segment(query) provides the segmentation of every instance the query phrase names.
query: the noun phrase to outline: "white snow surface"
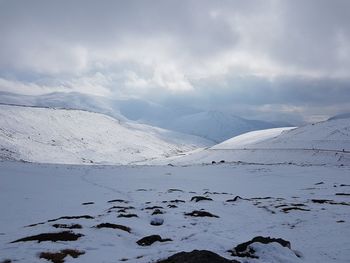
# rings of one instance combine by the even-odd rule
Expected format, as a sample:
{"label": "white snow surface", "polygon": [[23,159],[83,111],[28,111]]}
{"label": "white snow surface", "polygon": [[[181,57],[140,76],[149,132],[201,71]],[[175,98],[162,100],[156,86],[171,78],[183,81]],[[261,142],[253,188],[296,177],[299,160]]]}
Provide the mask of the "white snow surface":
{"label": "white snow surface", "polygon": [[258,163],[271,164],[288,163],[302,165],[350,165],[350,119],[335,119],[308,125],[298,128],[277,128],[251,132],[232,138],[224,142],[209,148],[198,150],[188,153],[184,156],[170,158],[159,163],[171,163],[179,165],[185,165],[217,162],[221,161],[230,162]]}
{"label": "white snow surface", "polygon": [[264,141],[275,137],[280,135],[282,132],[288,130],[296,128],[294,127],[283,127],[281,128],[277,128],[267,129],[249,132],[234,137],[223,142],[212,147],[210,148],[215,149],[227,149],[244,148],[248,147],[257,143],[260,143]]}
{"label": "white snow surface", "polygon": [[[191,251],[195,249],[204,249],[212,251],[226,258],[248,263],[306,262],[311,263],[328,262],[347,263],[350,258],[350,201],[348,196],[338,193],[350,193],[350,169],[346,166],[248,165],[240,164],[204,165],[184,167],[158,166],[101,166],[40,164],[0,161],[0,262],[8,258],[14,262],[49,262],[38,257],[41,252],[54,252],[64,249],[78,249],[86,253],[75,259],[67,257],[65,261],[78,263],[113,262],[151,263],[182,251]],[[35,241],[10,243],[15,240],[37,234],[58,232],[66,229],[53,228],[54,223],[61,224],[80,224],[83,228],[71,230],[84,235],[76,241],[43,242],[39,243]],[[226,251],[259,235],[280,238],[290,241],[292,250],[283,247],[276,243],[265,245],[258,243],[252,245],[260,259],[233,257]],[[142,237],[158,233],[163,238],[172,238],[170,242],[158,242],[146,247],[138,246],[135,242]],[[162,226],[150,226],[153,210],[146,207],[159,206],[164,213],[156,216],[165,220]],[[131,227],[130,233],[117,229],[98,229],[93,227],[101,223],[112,223]],[[185,214],[202,209],[218,216],[218,218],[185,216]],[[124,214],[112,206],[127,206],[127,213],[137,214],[138,217],[122,218],[117,215]],[[94,219],[59,219],[53,222],[47,221],[64,216],[78,216],[89,215]],[[212,201],[190,202],[192,196],[208,196]],[[331,199],[331,203],[315,203],[312,199]],[[226,201],[237,196],[243,198],[233,202]],[[283,212],[283,209],[295,207],[300,209]],[[107,203],[115,199],[121,199],[121,202]],[[176,199],[185,201],[176,203],[171,201]],[[89,205],[81,205],[85,202],[94,202]],[[41,224],[25,227],[36,222]],[[178,207],[170,208],[171,203]],[[297,257],[295,251],[302,257]]]}
{"label": "white snow surface", "polygon": [[212,143],[204,139],[158,128],[117,119],[101,114],[78,110],[71,110],[57,109],[0,105],[0,159],[10,159],[44,163],[59,163],[80,164],[84,163],[105,164],[127,164],[175,155],[185,151],[208,145]]}

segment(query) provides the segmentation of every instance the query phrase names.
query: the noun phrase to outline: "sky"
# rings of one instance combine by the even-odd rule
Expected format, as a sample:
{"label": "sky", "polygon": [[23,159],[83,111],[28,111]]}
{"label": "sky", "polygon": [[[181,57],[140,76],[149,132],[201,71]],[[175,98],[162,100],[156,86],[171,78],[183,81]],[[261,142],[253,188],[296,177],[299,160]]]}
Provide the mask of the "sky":
{"label": "sky", "polygon": [[203,110],[221,110],[248,118],[299,121],[317,121],[339,113],[350,112],[350,0],[232,0],[228,1],[200,0],[187,1],[151,0],[136,1],[100,0],[51,1],[43,0],[0,0],[0,91],[31,95],[37,95],[55,92],[78,92],[96,96],[120,99],[137,98],[170,107],[192,107]]}

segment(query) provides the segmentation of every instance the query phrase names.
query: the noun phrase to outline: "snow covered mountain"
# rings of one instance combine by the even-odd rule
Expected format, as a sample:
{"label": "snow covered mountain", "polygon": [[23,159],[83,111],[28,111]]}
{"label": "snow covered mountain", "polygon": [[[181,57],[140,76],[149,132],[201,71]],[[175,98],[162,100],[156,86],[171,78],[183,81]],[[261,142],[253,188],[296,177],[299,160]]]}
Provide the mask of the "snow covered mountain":
{"label": "snow covered mountain", "polygon": [[70,110],[16,106],[0,105],[0,158],[45,163],[68,163],[72,164],[87,163],[112,164],[126,164],[174,155],[202,146],[208,146],[210,142],[200,138],[149,126],[120,120],[101,114],[78,110]]}
{"label": "snow covered mountain", "polygon": [[74,109],[90,111],[105,114],[115,118],[119,119],[128,120],[120,113],[119,109],[114,101],[104,97],[92,96],[76,92],[56,92],[40,95],[35,96],[31,95],[25,95],[6,92],[0,92],[0,104],[18,105],[29,106],[45,107],[65,109]]}
{"label": "snow covered mountain", "polygon": [[181,132],[199,136],[203,137],[216,142],[221,142],[230,138],[237,135],[242,134],[249,131],[258,130],[277,127],[278,126],[271,123],[255,120],[249,120],[230,114],[225,113],[218,111],[206,111],[181,117],[177,119],[172,121],[167,128]]}
{"label": "snow covered mountain", "polygon": [[198,109],[179,107],[169,107],[146,101],[139,99],[113,99],[102,97],[88,95],[74,92],[68,93],[57,92],[38,96],[21,95],[7,92],[0,92],[0,103],[34,106],[49,107],[86,110],[105,114],[118,119],[127,119],[162,128],[202,137],[212,141],[218,143],[240,134],[250,131],[278,127],[285,126],[289,123],[278,121],[273,123],[255,120],[250,120],[227,113],[218,111],[205,111],[199,112]]}
{"label": "snow covered mountain", "polygon": [[187,156],[172,160],[173,163],[180,164],[201,163],[224,162],[233,162],[254,163],[269,164],[288,163],[302,165],[308,165],[312,164],[321,165],[327,164],[336,165],[350,165],[350,119],[335,119],[308,125],[298,128],[279,128],[250,132],[230,139],[224,142],[207,149],[200,150],[187,154]]}

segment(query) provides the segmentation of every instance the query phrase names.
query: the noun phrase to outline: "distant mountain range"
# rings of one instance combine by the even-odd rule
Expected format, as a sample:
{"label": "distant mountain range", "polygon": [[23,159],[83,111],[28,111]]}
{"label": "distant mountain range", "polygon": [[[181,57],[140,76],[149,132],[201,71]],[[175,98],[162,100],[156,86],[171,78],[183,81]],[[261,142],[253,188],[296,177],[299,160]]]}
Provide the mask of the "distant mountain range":
{"label": "distant mountain range", "polygon": [[193,135],[200,136],[215,143],[221,142],[234,136],[251,131],[270,128],[293,126],[293,125],[282,121],[270,122],[255,120],[249,120],[229,113],[218,111],[201,111],[197,109],[189,108],[184,109],[180,108],[169,108],[165,106],[138,99],[130,99],[124,100],[110,99],[103,97],[91,96],[75,92],[69,93],[53,93],[37,96],[20,95],[6,92],[0,92],[0,103],[21,105],[25,105],[72,109],[80,109],[105,114],[121,120],[132,120],[137,122],[167,129]]}

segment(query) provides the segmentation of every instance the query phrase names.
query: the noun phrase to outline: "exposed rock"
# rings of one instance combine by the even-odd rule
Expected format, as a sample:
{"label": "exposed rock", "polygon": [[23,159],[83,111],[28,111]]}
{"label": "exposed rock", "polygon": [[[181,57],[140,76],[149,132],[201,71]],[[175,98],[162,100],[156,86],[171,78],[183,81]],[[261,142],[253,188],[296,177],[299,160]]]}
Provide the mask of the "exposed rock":
{"label": "exposed rock", "polygon": [[46,222],[52,222],[57,221],[63,219],[93,219],[95,218],[89,215],[82,215],[80,216],[64,216],[54,219],[49,220]]}
{"label": "exposed rock", "polygon": [[155,209],[152,214],[152,215],[163,214],[165,213],[159,209]]}
{"label": "exposed rock", "polygon": [[183,190],[177,189],[168,189],[167,193],[168,191],[168,193],[177,192],[185,192]]}
{"label": "exposed rock", "polygon": [[212,201],[213,199],[203,196],[193,196],[191,199],[191,201],[199,202],[200,201]]}
{"label": "exposed rock", "polygon": [[149,207],[144,208],[147,210],[159,209],[163,209],[163,207],[161,206],[151,206]]}
{"label": "exposed rock", "polygon": [[25,227],[31,227],[44,224],[48,222],[53,222],[64,219],[94,219],[94,217],[87,215],[83,215],[79,216],[64,216],[54,219],[47,220],[46,222],[42,222],[28,225]]}
{"label": "exposed rock", "polygon": [[325,183],[322,181],[318,183],[313,184],[316,185],[321,185]]}
{"label": "exposed rock", "polygon": [[155,226],[159,226],[163,224],[164,223],[164,219],[157,217],[156,217],[152,219],[150,223],[151,225]]}
{"label": "exposed rock", "polygon": [[139,217],[135,214],[120,214],[119,213],[118,218],[122,218],[122,217],[126,218]]}
{"label": "exposed rock", "polygon": [[286,207],[281,209],[281,211],[284,211],[282,212],[287,213],[292,210],[307,211],[311,211],[308,209],[302,208],[295,206],[293,207]]}
{"label": "exposed rock", "polygon": [[203,211],[195,210],[190,213],[185,213],[186,216],[201,217],[214,217],[219,218],[219,216],[209,213],[211,212]]}
{"label": "exposed rock", "polygon": [[131,232],[131,228],[128,227],[123,225],[108,223],[102,223],[100,224],[95,226],[95,228],[101,229],[102,228],[108,228],[117,229],[128,232],[129,233]]}
{"label": "exposed rock", "polygon": [[350,206],[350,203],[348,202],[337,202],[332,200],[324,199],[311,199],[312,202],[322,204],[327,203],[325,204],[337,205],[341,205]]}
{"label": "exposed rock", "polygon": [[83,227],[79,224],[53,224],[52,226],[56,228],[72,229],[80,229]]}
{"label": "exposed rock", "polygon": [[168,202],[173,203],[185,203],[185,201],[184,200],[174,199],[176,200],[171,200]]}
{"label": "exposed rock", "polygon": [[341,196],[350,196],[350,193],[337,193],[334,195]]}
{"label": "exposed rock", "polygon": [[244,199],[239,196],[234,197],[233,199],[229,199],[225,201],[227,202],[235,202],[239,200],[240,200]]}
{"label": "exposed rock", "polygon": [[173,255],[166,259],[158,261],[157,263],[239,263],[239,261],[234,260],[230,260],[220,256],[210,251],[204,250],[194,250],[191,252],[180,252]]}
{"label": "exposed rock", "polygon": [[323,199],[311,199],[312,202],[322,204],[332,201],[333,200]]}
{"label": "exposed rock", "polygon": [[147,236],[137,241],[136,243],[141,246],[149,246],[153,244],[153,243],[159,241],[157,242],[162,242],[173,241],[170,239],[163,239],[158,235],[150,235],[152,236]]}
{"label": "exposed rock", "polygon": [[242,243],[238,245],[230,251],[232,254],[232,256],[258,258],[255,254],[255,253],[254,249],[250,247],[250,245],[256,242],[258,242],[264,244],[268,244],[273,242],[277,242],[278,243],[284,247],[291,249],[291,245],[290,242],[280,238],[274,238],[258,236],[252,239],[252,240]]}
{"label": "exposed rock", "polygon": [[129,202],[121,199],[112,199],[114,200],[109,200],[108,203],[112,203],[116,202],[123,203],[127,203]]}
{"label": "exposed rock", "polygon": [[54,242],[59,241],[75,241],[81,237],[85,235],[81,234],[75,234],[74,232],[70,231],[62,231],[64,232],[52,233],[45,233],[37,235],[27,237],[16,240],[11,242],[12,243],[22,242],[31,241],[38,241],[39,243],[45,241],[50,241]]}
{"label": "exposed rock", "polygon": [[82,205],[90,205],[95,203],[93,202],[86,202],[82,203]]}
{"label": "exposed rock", "polygon": [[119,210],[121,209],[126,210],[131,209],[135,209],[135,207],[131,206],[114,206],[110,207],[107,211],[107,213],[109,213],[116,209],[120,209]]}
{"label": "exposed rock", "polygon": [[67,257],[68,255],[74,258],[76,258],[86,253],[83,251],[76,250],[70,249],[65,249],[58,252],[44,252],[40,253],[39,258],[41,258],[45,259],[54,263],[63,263],[66,256]]}

